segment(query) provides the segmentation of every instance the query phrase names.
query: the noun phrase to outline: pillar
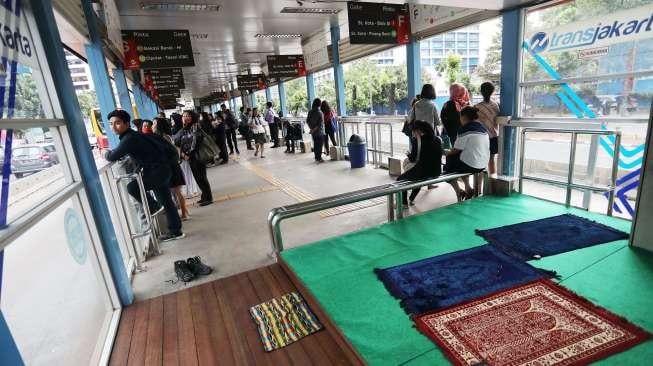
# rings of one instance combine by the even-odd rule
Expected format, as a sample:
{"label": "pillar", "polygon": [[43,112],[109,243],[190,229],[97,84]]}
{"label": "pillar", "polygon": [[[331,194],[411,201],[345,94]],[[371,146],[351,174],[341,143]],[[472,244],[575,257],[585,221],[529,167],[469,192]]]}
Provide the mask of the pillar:
{"label": "pillar", "polygon": [[330,33],[331,37],[333,68],[335,86],[337,109],[337,116],[346,116],[346,98],[345,93],[344,72],[339,57],[339,48],[338,46],[340,38],[340,29],[338,25],[331,27]]}
{"label": "pillar", "polygon": [[407,82],[408,88],[407,95],[409,103],[415,96],[420,95],[421,79],[421,66],[420,43],[414,36],[411,36],[411,41],[406,46],[407,72]]}
{"label": "pillar", "polygon": [[139,118],[144,119],[148,114],[145,102],[145,94],[141,86],[138,83],[134,84],[132,91],[134,96],[137,111],[138,109]]}
{"label": "pillar", "polygon": [[[62,47],[62,43],[53,11],[51,0],[31,1],[32,8],[44,50],[44,56],[48,63],[61,110],[63,119],[66,123],[74,154],[82,179],[103,250],[106,257],[112,280],[117,291],[121,304],[125,306],[133,303],[133,292],[122,258],[119,245],[103,191],[94,158],[92,154],[80,108],[77,99],[68,97],[76,94]],[[83,4],[87,22],[89,21],[90,0],[84,0]]]}
{"label": "pillar", "polygon": [[285,86],[283,81],[279,80],[278,86],[279,98],[279,113],[284,117],[288,117],[287,103],[286,98],[285,90]]}
{"label": "pillar", "polygon": [[[520,31],[521,27],[522,15],[521,9],[515,9],[503,13],[502,49],[501,54],[501,73],[500,88],[501,92],[500,99],[500,115],[505,116],[517,117],[518,108],[517,103],[517,97],[519,90],[519,62],[521,42],[521,36]],[[517,146],[517,132],[515,127],[506,126],[502,130],[503,149],[500,153],[501,165],[501,169],[500,174],[510,176],[515,174],[515,157]]]}
{"label": "pillar", "polygon": [[268,86],[265,90],[266,102],[271,102],[273,101],[271,92],[271,88],[269,87]]}
{"label": "pillar", "polygon": [[[112,148],[118,145],[119,141],[117,136],[111,130],[107,117],[109,113],[116,109],[116,104],[109,76],[107,70],[107,66],[101,43],[96,43],[92,41],[85,46],[86,54],[89,66],[100,108],[101,120],[110,145]],[[95,22],[92,19],[88,24]],[[89,29],[92,27],[89,25]]]}
{"label": "pillar", "polygon": [[132,108],[132,104],[131,99],[129,95],[129,91],[124,71],[121,67],[117,67],[119,68],[114,69],[114,78],[118,95],[122,109],[126,111],[134,118]]}
{"label": "pillar", "polygon": [[316,97],[316,95],[314,79],[313,73],[308,73],[306,76],[307,98],[308,109],[310,110],[313,101]]}

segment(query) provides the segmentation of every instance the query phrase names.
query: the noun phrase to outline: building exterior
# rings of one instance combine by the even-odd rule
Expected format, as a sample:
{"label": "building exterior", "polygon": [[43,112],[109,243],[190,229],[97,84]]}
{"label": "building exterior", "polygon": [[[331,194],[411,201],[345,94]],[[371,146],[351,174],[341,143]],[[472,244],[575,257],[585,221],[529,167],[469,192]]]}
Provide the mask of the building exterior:
{"label": "building exterior", "polygon": [[88,90],[93,90],[94,88],[93,82],[90,73],[90,69],[87,63],[82,60],[67,50],[64,50],[69,69],[75,90],[77,91]]}

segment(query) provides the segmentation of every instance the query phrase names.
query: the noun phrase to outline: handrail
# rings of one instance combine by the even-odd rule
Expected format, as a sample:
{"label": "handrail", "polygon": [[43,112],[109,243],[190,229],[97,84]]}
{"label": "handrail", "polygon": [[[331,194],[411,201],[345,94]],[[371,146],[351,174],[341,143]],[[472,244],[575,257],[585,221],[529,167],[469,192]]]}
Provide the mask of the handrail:
{"label": "handrail", "polygon": [[[571,202],[572,189],[581,189],[596,192],[608,192],[608,201],[607,215],[612,216],[615,196],[621,140],[621,132],[614,130],[582,129],[567,129],[551,128],[527,127],[521,129],[521,134],[519,164],[519,182],[518,189],[521,194],[523,190],[523,180],[532,180],[566,187],[566,197],[565,202],[566,206],[570,206]],[[570,149],[567,177],[567,182],[540,177],[530,176],[524,174],[524,160],[526,136],[530,132],[546,132],[571,134]],[[577,140],[578,135],[592,135],[615,136],[613,160],[611,170],[611,181],[609,186],[599,186],[579,184],[574,183],[573,179],[575,164]]]}
{"label": "handrail", "polygon": [[[284,250],[283,243],[283,239],[280,225],[283,220],[349,204],[384,196],[388,196],[388,220],[392,222],[395,218],[394,195],[396,195],[396,203],[401,202],[404,191],[454,180],[472,175],[469,173],[462,173],[460,174],[446,174],[436,178],[417,181],[411,181],[397,182],[350,192],[295,204],[287,206],[278,207],[271,210],[268,216],[268,224],[271,236],[273,253],[277,254]],[[397,218],[403,218],[403,208],[401,204],[396,204],[396,210]]]}

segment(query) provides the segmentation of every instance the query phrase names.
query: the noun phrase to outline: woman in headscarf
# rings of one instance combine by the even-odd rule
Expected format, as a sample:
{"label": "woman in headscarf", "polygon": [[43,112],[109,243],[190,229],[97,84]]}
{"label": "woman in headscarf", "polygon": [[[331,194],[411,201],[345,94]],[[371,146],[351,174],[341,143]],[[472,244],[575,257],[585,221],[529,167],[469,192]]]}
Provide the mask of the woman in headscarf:
{"label": "woman in headscarf", "polygon": [[443,106],[440,116],[446,133],[453,147],[454,144],[461,126],[460,117],[460,112],[464,107],[469,105],[470,101],[470,97],[468,91],[462,84],[455,83],[450,86],[449,92],[450,98]]}

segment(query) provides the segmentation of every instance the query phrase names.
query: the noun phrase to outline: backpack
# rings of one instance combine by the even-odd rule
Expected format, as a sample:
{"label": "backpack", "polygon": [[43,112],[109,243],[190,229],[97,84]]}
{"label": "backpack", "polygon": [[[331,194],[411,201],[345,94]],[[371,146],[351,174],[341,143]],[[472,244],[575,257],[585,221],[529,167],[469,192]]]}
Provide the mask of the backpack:
{"label": "backpack", "polygon": [[156,149],[164,159],[164,160],[172,165],[176,165],[179,161],[180,157],[177,149],[174,145],[167,141],[162,137],[156,134],[145,134],[141,136],[143,136],[150,144],[156,148]]}

